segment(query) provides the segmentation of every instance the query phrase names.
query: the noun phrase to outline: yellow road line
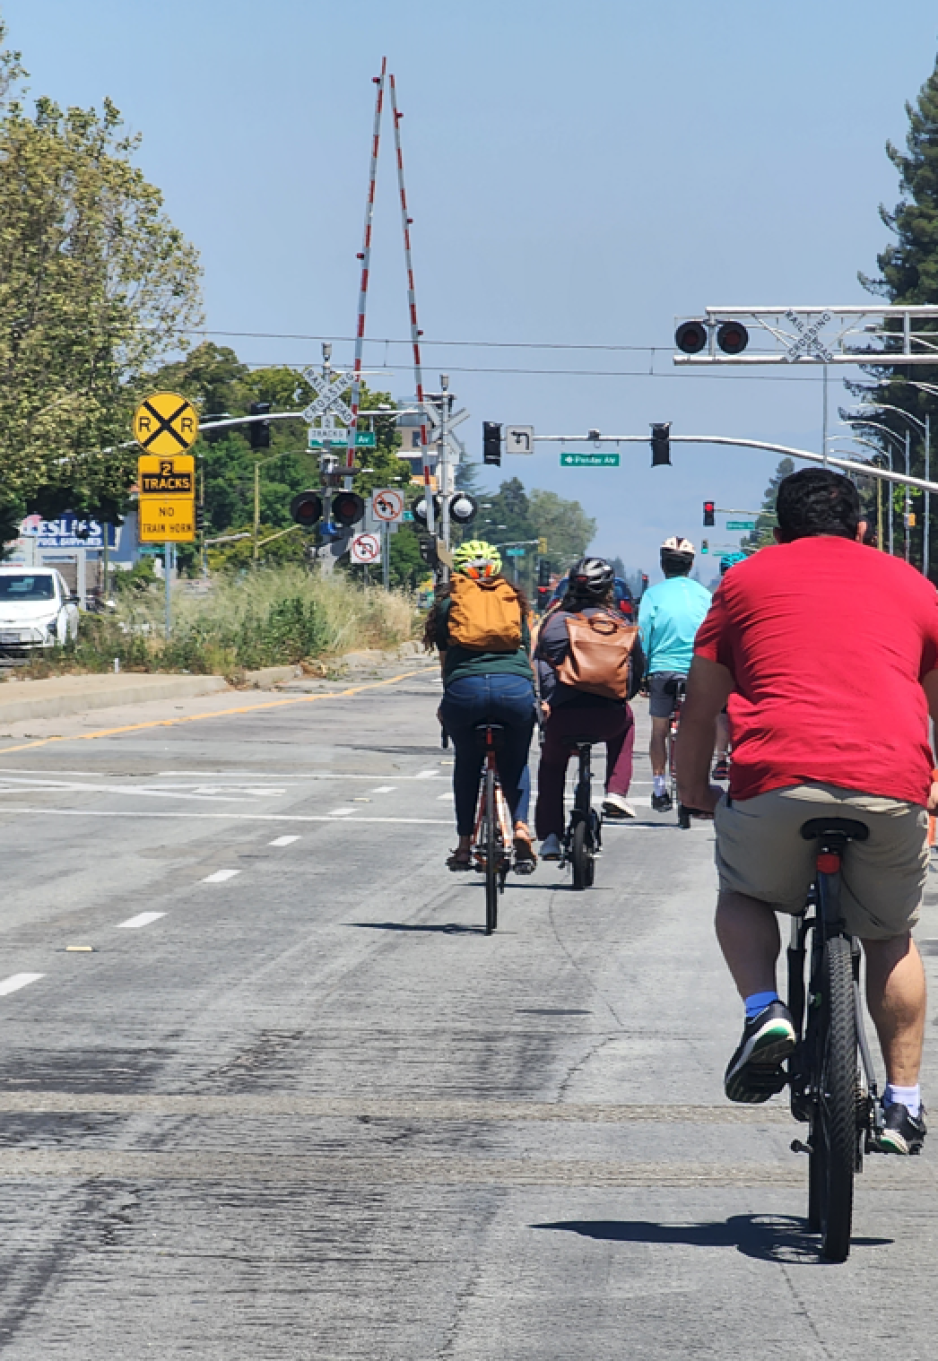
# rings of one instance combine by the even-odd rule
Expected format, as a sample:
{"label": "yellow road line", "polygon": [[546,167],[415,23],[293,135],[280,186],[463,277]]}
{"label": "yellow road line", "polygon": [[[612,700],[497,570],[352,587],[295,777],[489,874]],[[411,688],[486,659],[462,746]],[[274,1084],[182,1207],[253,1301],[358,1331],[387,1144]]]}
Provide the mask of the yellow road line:
{"label": "yellow road line", "polygon": [[273,701],[235,707],[224,710],[160,720],[155,720],[68,736],[53,736],[16,746],[0,748],[0,757],[10,753],[37,748],[51,743],[81,740],[92,740],[155,727],[169,726],[284,706],[353,696],[364,691],[389,685],[411,677],[416,673],[412,671],[378,681],[348,688],[342,691],[310,695],[293,696]]}

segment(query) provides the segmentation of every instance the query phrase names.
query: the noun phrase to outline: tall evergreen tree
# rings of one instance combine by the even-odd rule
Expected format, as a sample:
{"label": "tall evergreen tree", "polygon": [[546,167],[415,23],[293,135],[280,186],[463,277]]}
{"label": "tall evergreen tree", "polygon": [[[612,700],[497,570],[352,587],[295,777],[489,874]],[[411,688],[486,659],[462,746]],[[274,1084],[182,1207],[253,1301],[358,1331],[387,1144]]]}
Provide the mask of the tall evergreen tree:
{"label": "tall evergreen tree", "polygon": [[[892,212],[880,205],[880,218],[895,238],[877,257],[879,277],[858,276],[865,288],[895,304],[938,304],[938,63],[914,102],[905,104],[909,127],[904,151],[887,141],[886,153],[900,176],[900,200]],[[858,429],[860,435],[878,445],[898,472],[904,469],[906,432],[910,434],[910,472],[923,477],[926,459],[923,425],[927,418],[930,429],[930,475],[934,480],[938,467],[938,392],[925,391],[915,383],[938,387],[938,363],[934,366],[882,367],[869,369],[872,383],[847,383],[847,388],[866,405],[881,405],[880,413],[863,413],[890,430],[897,440],[878,433],[874,425]],[[911,500],[917,523],[911,534],[912,560],[921,567],[923,542],[922,494],[915,491]],[[893,495],[879,498],[885,506],[892,504],[894,539],[900,547],[904,540],[903,514],[905,501],[904,490],[898,487]],[[935,556],[938,534],[932,525],[929,542],[932,578],[938,577]],[[875,520],[877,495],[866,493],[868,515]],[[938,497],[932,497],[932,521],[938,509]]]}

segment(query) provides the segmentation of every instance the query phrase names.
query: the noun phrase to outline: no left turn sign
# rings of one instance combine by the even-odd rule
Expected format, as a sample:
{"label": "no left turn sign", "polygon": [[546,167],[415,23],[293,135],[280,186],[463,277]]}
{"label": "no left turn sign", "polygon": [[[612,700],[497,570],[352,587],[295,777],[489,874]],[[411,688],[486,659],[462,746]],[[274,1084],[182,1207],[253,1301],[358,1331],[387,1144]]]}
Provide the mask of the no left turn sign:
{"label": "no left turn sign", "polygon": [[403,519],[405,506],[403,493],[397,489],[375,490],[372,497],[372,514],[375,521],[388,524],[397,522]]}
{"label": "no left turn sign", "polygon": [[364,533],[353,538],[350,545],[350,555],[353,562],[363,564],[373,563],[380,558],[381,546],[379,535]]}

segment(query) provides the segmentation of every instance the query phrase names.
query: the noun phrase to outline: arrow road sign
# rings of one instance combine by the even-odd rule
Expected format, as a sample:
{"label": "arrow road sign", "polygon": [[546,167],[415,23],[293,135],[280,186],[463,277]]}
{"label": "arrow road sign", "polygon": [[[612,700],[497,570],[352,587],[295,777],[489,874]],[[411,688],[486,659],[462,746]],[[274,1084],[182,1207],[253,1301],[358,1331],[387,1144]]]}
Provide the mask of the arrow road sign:
{"label": "arrow road sign", "polygon": [[402,520],[404,513],[404,494],[398,489],[375,490],[372,497],[372,516],[376,522],[389,524]]}
{"label": "arrow road sign", "polygon": [[358,535],[352,539],[350,547],[351,560],[356,563],[365,564],[373,563],[379,559],[381,550],[380,539],[377,534],[366,533]]}
{"label": "arrow road sign", "polygon": [[534,426],[507,425],[505,429],[506,454],[534,454]]}

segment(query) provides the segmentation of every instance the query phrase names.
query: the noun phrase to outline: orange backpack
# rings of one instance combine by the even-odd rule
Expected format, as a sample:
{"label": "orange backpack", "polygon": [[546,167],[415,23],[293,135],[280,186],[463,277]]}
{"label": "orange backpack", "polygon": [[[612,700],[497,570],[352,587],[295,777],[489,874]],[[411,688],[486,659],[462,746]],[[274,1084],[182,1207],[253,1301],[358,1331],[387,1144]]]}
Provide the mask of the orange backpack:
{"label": "orange backpack", "polygon": [[474,580],[460,573],[452,578],[448,630],[450,640],[463,647],[482,652],[516,652],[520,646],[522,637],[520,602],[513,587],[502,578]]}

